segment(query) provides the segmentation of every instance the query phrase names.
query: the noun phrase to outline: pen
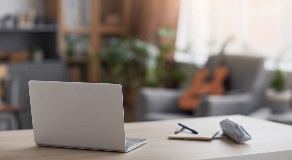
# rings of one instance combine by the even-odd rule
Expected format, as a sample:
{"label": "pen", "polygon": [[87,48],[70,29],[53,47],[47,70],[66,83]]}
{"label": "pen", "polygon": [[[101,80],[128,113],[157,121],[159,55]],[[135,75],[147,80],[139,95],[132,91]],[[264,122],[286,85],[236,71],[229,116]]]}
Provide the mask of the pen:
{"label": "pen", "polygon": [[193,129],[190,128],[180,123],[178,123],[178,125],[190,131],[194,134],[198,134],[198,132]]}

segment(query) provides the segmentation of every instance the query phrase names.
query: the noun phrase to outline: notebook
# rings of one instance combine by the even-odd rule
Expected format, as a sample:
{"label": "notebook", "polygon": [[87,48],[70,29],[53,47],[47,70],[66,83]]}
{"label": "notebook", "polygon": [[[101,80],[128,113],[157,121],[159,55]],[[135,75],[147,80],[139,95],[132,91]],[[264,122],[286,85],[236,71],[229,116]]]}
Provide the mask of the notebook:
{"label": "notebook", "polygon": [[209,141],[213,139],[214,136],[218,133],[219,133],[219,130],[218,129],[214,129],[211,128],[207,129],[203,129],[197,130],[198,132],[198,134],[194,134],[187,130],[186,129],[181,132],[177,134],[172,134],[167,137],[170,139],[181,139],[198,140],[205,140]]}

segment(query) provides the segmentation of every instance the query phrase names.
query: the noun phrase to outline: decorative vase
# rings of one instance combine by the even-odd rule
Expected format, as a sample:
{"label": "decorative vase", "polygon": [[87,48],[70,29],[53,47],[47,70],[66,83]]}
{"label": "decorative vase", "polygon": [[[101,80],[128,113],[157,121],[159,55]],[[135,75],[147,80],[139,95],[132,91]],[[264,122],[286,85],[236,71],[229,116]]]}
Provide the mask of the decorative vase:
{"label": "decorative vase", "polygon": [[269,103],[269,107],[271,108],[272,113],[277,114],[285,113],[286,111],[290,110],[290,105],[292,96],[291,91],[292,90],[277,91],[273,89],[269,88],[266,92],[266,96]]}

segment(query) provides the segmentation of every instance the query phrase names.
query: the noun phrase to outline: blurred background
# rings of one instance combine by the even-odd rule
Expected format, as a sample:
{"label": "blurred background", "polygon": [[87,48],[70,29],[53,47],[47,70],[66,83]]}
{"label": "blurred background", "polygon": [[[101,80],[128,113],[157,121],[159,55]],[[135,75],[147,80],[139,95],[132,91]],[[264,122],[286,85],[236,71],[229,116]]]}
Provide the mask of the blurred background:
{"label": "blurred background", "polygon": [[[292,1],[288,0],[185,0],[7,0],[0,0],[0,98],[0,130],[32,129],[28,88],[28,80],[115,83],[123,84],[125,118],[126,122],[225,115],[234,114],[241,114],[292,125],[291,97],[292,73],[292,19],[291,15]],[[222,64],[228,73],[220,72]],[[207,70],[207,76],[203,73]],[[196,103],[191,102],[196,99]]]}

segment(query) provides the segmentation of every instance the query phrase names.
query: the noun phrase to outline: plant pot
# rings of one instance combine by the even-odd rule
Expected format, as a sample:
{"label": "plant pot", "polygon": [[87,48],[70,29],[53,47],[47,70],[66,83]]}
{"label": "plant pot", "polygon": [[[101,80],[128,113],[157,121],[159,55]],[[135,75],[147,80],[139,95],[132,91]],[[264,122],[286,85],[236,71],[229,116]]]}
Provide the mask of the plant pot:
{"label": "plant pot", "polygon": [[269,103],[269,107],[271,108],[272,113],[277,114],[285,113],[286,112],[290,110],[290,104],[292,96],[291,91],[292,90],[277,91],[276,91],[272,89],[268,89],[266,92],[266,96]]}
{"label": "plant pot", "polygon": [[123,88],[123,99],[124,107],[133,108],[134,108],[135,103],[136,101],[137,93],[137,89],[133,88],[130,88],[127,87]]}
{"label": "plant pot", "polygon": [[290,106],[289,102],[269,102],[269,106],[271,110],[272,113],[277,114],[281,114],[286,112],[290,110]]}

